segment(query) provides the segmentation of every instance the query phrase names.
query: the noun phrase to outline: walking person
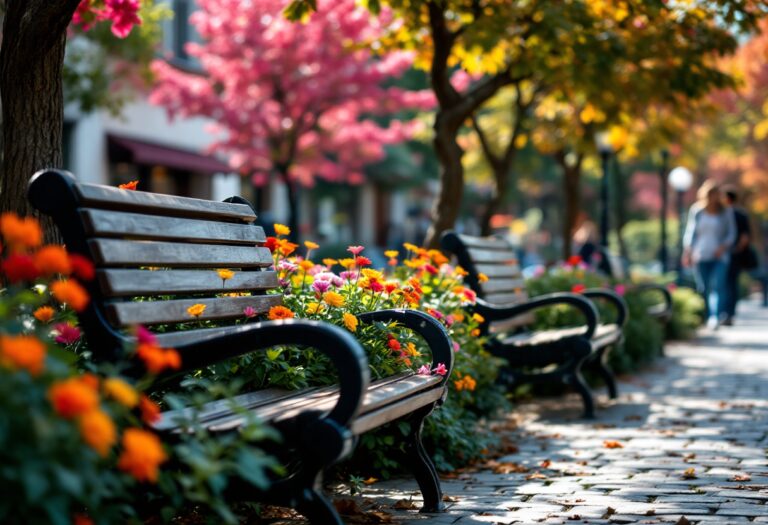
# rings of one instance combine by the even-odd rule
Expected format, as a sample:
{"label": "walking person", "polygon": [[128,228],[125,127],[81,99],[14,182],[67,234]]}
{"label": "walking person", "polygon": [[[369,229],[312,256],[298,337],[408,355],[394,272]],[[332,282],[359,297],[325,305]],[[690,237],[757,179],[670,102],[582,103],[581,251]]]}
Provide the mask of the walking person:
{"label": "walking person", "polygon": [[726,294],[724,312],[726,317],[721,324],[732,327],[740,294],[739,285],[739,277],[742,271],[753,268],[754,264],[751,260],[753,254],[750,249],[751,234],[748,213],[742,208],[737,206],[738,196],[735,188],[729,187],[724,189],[725,204],[731,209],[734,218],[736,229],[736,239],[732,247],[726,275]]}
{"label": "walking person", "polygon": [[689,211],[683,242],[684,247],[683,264],[687,266],[693,265],[697,287],[705,300],[707,323],[707,328],[716,329],[719,325],[721,317],[725,315],[726,279],[727,267],[731,248],[736,240],[736,229],[734,216],[730,208],[724,206],[720,188],[714,181],[709,180],[704,182],[697,193],[698,201],[692,205]]}

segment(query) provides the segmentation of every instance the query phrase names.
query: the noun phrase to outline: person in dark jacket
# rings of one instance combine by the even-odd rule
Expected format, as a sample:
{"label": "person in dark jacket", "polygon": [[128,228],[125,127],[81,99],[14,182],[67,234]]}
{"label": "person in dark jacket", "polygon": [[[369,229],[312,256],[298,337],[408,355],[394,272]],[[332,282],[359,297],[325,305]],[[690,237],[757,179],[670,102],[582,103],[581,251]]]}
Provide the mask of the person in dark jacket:
{"label": "person in dark jacket", "polygon": [[744,270],[745,258],[751,239],[751,234],[748,213],[742,208],[737,206],[738,196],[734,187],[726,187],[724,191],[724,201],[730,208],[734,217],[736,228],[736,239],[732,248],[726,278],[724,312],[726,316],[722,324],[729,326],[733,325],[733,320],[735,316],[737,303],[739,299],[739,274]]}

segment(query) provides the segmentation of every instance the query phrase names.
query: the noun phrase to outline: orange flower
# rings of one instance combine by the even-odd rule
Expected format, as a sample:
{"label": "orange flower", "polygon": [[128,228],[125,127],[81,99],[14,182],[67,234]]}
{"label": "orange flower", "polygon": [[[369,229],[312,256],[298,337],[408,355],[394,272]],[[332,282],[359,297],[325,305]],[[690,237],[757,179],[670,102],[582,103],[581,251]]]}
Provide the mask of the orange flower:
{"label": "orange flower", "polygon": [[105,394],[124,406],[131,408],[135,407],[139,402],[139,396],[135,389],[131,385],[119,378],[109,378],[104,381],[103,386]]}
{"label": "orange flower", "polygon": [[124,184],[120,184],[118,187],[119,189],[132,190],[136,190],[139,182],[138,180],[134,180]]}
{"label": "orange flower", "polygon": [[153,401],[145,395],[141,394],[139,403],[139,407],[141,414],[142,421],[146,424],[150,425],[158,422],[161,418],[160,407]]}
{"label": "orange flower", "polygon": [[52,307],[48,306],[43,306],[36,309],[33,315],[37,320],[44,323],[48,323],[55,315],[55,311]]}
{"label": "orange flower", "polygon": [[331,267],[339,263],[339,261],[335,259],[329,258],[324,258],[322,261],[324,265],[330,268]]}
{"label": "orange flower", "polygon": [[345,304],[345,300],[343,296],[336,292],[332,291],[328,291],[323,294],[323,300],[331,306],[337,307],[341,307]]}
{"label": "orange flower", "polygon": [[56,412],[61,416],[68,419],[96,410],[99,404],[99,400],[97,392],[89,385],[78,378],[71,378],[54,383],[48,391],[49,398]]}
{"label": "orange flower", "polygon": [[56,300],[67,305],[78,312],[83,311],[87,305],[90,299],[86,290],[79,284],[72,280],[64,279],[56,281],[51,284],[51,290],[52,294]]}
{"label": "orange flower", "polygon": [[346,312],[343,315],[343,322],[345,326],[348,330],[355,333],[359,322],[356,316],[350,313]]}
{"label": "orange flower", "polygon": [[110,449],[115,443],[117,439],[117,431],[115,425],[108,415],[100,410],[93,410],[84,414],[78,422],[81,436],[85,442],[101,456],[103,457],[107,455]]}
{"label": "orange flower", "polygon": [[33,218],[21,218],[13,212],[5,212],[0,217],[0,231],[6,242],[13,250],[38,247],[42,242],[42,231],[38,222]]}
{"label": "orange flower", "polygon": [[204,304],[197,303],[187,308],[187,313],[194,317],[200,317],[204,312],[207,306]]}
{"label": "orange flower", "polygon": [[468,273],[464,268],[460,266],[456,266],[454,270],[454,272],[458,275],[462,277],[464,277],[468,275]]}
{"label": "orange flower", "polygon": [[140,343],[137,349],[137,355],[143,362],[148,371],[153,374],[158,374],[167,368],[172,369],[179,369],[181,365],[181,359],[177,351],[172,349],[164,349],[150,343]]}
{"label": "orange flower", "polygon": [[118,461],[118,468],[130,474],[139,481],[146,481],[153,482],[157,481],[159,465],[163,463],[167,458],[161,442],[155,434],[138,428],[127,428],[123,434],[122,443],[123,450]]}
{"label": "orange flower", "polygon": [[478,273],[478,281],[481,283],[487,282],[489,279],[487,275],[483,273]]}
{"label": "orange flower", "polygon": [[305,272],[309,270],[314,267],[314,263],[308,260],[304,260],[299,263],[299,267]]}
{"label": "orange flower", "polygon": [[2,363],[15,369],[24,369],[34,376],[38,375],[43,370],[46,354],[46,347],[41,341],[34,337],[21,335],[22,336],[0,336],[0,359]]}
{"label": "orange flower", "polygon": [[310,241],[305,241],[304,244],[305,246],[308,250],[317,249],[320,247],[317,243]]}
{"label": "orange flower", "polygon": [[285,225],[277,223],[274,223],[274,228],[276,235],[280,236],[285,235],[290,235],[291,231],[289,227]]}
{"label": "orange flower", "polygon": [[288,308],[280,305],[271,307],[268,313],[268,319],[273,320],[287,319],[294,318],[294,313]]}
{"label": "orange flower", "polygon": [[473,320],[478,323],[481,324],[484,322],[485,322],[485,318],[481,315],[477,313],[473,313],[472,316],[472,320]]}
{"label": "orange flower", "polygon": [[428,251],[428,254],[435,265],[440,266],[449,262],[449,259],[438,250],[433,249]]}
{"label": "orange flower", "polygon": [[235,276],[235,272],[231,270],[227,269],[219,269],[218,268],[217,273],[222,280],[225,281],[230,279]]}
{"label": "orange flower", "polygon": [[34,255],[34,259],[35,265],[40,273],[44,275],[49,275],[58,274],[69,275],[72,271],[72,267],[70,263],[70,259],[66,251],[62,246],[54,245],[50,245],[40,248]]}

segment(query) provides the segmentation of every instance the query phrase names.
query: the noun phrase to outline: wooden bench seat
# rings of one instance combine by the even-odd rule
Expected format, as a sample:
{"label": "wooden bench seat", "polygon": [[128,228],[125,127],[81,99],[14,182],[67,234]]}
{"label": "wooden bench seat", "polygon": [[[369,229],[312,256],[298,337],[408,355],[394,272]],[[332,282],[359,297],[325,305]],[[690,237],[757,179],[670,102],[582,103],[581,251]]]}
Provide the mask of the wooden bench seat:
{"label": "wooden bench seat", "polygon": [[[512,388],[521,383],[532,382],[559,381],[574,387],[583,399],[585,417],[594,417],[594,402],[592,394],[581,373],[583,366],[593,367],[606,384],[611,398],[618,397],[615,379],[607,363],[609,350],[623,343],[623,327],[627,319],[628,309],[622,298],[611,290],[593,289],[578,293],[557,293],[529,298],[514,248],[504,239],[493,237],[476,237],[448,231],[441,238],[441,247],[456,257],[457,263],[467,271],[466,282],[477,293],[478,299],[475,309],[484,319],[481,331],[489,336],[488,351],[506,360],[506,365],[500,375],[500,380]],[[537,309],[557,305],[567,305],[581,312],[585,323],[578,327],[556,328],[532,331],[530,327],[535,321],[534,313]],[[603,301],[614,311],[615,319],[609,323],[601,323],[593,301]]]}
{"label": "wooden bench seat", "polygon": [[[220,361],[279,346],[315,349],[329,358],[337,373],[336,385],[289,392],[273,388],[242,394],[234,400],[209,403],[198,418],[212,432],[236,432],[245,422],[244,409],[276,427],[284,438],[280,446],[288,464],[301,464],[261,495],[250,485],[237,495],[246,499],[294,507],[316,525],[339,525],[343,523],[332,505],[322,496],[320,485],[322,470],[350,453],[359,435],[396,419],[409,420],[411,431],[404,439],[406,454],[402,464],[412,471],[424,496],[424,511],[436,512],[444,508],[439,480],[432,462],[421,444],[422,421],[444,400],[453,362],[453,345],[444,327],[428,314],[413,310],[381,310],[358,315],[359,323],[395,322],[421,336],[428,345],[434,363],[443,362],[449,371],[444,377],[401,374],[369,383],[368,361],[361,346],[348,331],[326,323],[294,319],[241,324],[246,307],[261,315],[282,302],[282,294],[276,293],[278,281],[263,229],[254,225],[255,213],[241,197],[217,202],[78,183],[68,172],[49,170],[37,173],[30,182],[28,196],[34,207],[53,218],[69,251],[93,259],[97,278],[84,284],[92,300],[78,317],[95,360],[115,360],[125,358],[124,348],[134,343],[129,327],[164,325],[157,342],[180,352],[182,364],[181,374],[201,369]],[[172,438],[187,411],[169,411],[155,429]],[[189,329],[205,320],[223,324],[214,328]],[[206,305],[198,317],[192,317],[187,309],[196,304]],[[236,273],[224,281],[215,270],[225,268]]]}

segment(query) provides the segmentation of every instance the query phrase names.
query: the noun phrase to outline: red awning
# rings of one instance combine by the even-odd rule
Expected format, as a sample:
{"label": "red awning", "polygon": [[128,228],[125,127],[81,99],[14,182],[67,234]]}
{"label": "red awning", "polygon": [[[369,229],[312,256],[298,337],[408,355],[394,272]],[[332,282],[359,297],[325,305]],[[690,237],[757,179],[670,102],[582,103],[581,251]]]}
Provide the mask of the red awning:
{"label": "red awning", "polygon": [[127,138],[109,135],[108,139],[111,157],[118,162],[122,161],[153,166],[158,165],[176,169],[208,173],[228,173],[233,171],[227,164],[212,156],[161,144],[145,142]]}

